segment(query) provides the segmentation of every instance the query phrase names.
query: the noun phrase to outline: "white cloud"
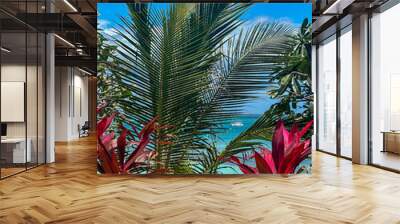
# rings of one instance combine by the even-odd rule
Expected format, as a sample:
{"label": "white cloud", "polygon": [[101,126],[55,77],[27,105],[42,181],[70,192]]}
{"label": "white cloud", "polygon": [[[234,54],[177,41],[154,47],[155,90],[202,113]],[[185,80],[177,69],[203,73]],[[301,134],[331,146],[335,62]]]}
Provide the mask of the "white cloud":
{"label": "white cloud", "polygon": [[103,33],[108,36],[116,36],[117,34],[117,30],[114,28],[105,28],[107,29],[103,29],[102,33]]}
{"label": "white cloud", "polygon": [[110,21],[101,19],[99,19],[98,22],[98,27],[99,29],[103,29],[107,28],[110,23]]}
{"label": "white cloud", "polygon": [[107,20],[101,20],[103,19],[99,20],[98,21],[98,30],[102,30],[100,32],[105,35],[108,36],[115,36],[116,34],[116,29],[111,26],[111,22]]}
{"label": "white cloud", "polygon": [[298,25],[300,24],[296,24],[288,17],[283,17],[276,19],[277,18],[272,18],[268,16],[260,16],[253,19],[249,20],[244,23],[247,25],[254,25],[259,23],[274,22],[286,24],[292,25],[296,27],[300,26]]}
{"label": "white cloud", "polygon": [[267,16],[258,16],[260,17],[256,17],[255,19],[248,21],[251,23],[256,23],[254,24],[258,23],[262,23],[269,22],[271,21],[271,18]]}

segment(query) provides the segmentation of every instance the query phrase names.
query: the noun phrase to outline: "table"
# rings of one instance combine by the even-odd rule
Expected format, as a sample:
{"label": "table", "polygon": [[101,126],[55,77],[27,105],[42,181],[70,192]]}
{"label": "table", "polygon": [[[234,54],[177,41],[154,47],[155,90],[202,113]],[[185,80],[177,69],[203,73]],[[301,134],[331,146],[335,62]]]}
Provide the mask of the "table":
{"label": "table", "polygon": [[[31,162],[31,147],[32,141],[28,138],[25,142],[25,138],[8,138],[4,139],[1,139],[1,159],[5,160],[6,163],[11,163],[18,164],[22,163]],[[25,152],[25,146],[26,142],[28,143]]]}
{"label": "table", "polygon": [[400,154],[400,131],[386,131],[381,133],[383,133],[383,152],[390,152],[398,154]]}

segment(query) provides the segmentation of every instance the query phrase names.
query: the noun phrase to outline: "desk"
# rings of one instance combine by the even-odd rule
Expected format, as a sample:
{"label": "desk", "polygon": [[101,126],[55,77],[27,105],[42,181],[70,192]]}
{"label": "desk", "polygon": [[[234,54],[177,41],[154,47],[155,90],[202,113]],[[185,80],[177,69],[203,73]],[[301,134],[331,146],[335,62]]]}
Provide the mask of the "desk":
{"label": "desk", "polygon": [[31,143],[32,145],[31,139],[28,138],[26,142],[28,143],[26,149],[27,149],[25,153],[25,138],[8,138],[4,139],[1,139],[1,155],[2,159],[6,161],[6,163],[12,163],[17,164],[22,163],[31,162]]}
{"label": "desk", "polygon": [[389,131],[385,132],[381,132],[383,133],[383,152],[390,152],[398,154],[400,154],[400,132],[398,131],[395,132]]}

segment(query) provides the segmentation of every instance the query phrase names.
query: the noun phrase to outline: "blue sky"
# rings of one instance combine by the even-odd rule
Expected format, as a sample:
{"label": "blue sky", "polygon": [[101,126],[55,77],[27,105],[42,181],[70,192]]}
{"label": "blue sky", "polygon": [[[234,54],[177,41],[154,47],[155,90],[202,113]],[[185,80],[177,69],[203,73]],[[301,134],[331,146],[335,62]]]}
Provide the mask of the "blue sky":
{"label": "blue sky", "polygon": [[[311,20],[312,5],[308,3],[254,3],[251,7],[241,18],[245,21],[279,21],[292,24],[297,27],[301,24],[304,18],[308,18],[310,22]],[[119,17],[128,15],[126,4],[122,3],[98,3],[98,8],[99,16],[98,18],[99,28],[103,29],[106,33],[111,31],[114,25],[119,22]],[[274,102],[269,99],[265,91],[259,93],[260,98],[259,99],[248,103],[245,107],[245,113],[256,114],[261,114],[266,111],[269,106]],[[152,7],[159,8],[167,8],[169,4],[167,3],[152,3]]]}
{"label": "blue sky", "polygon": [[[308,3],[255,3],[250,9],[247,13],[242,16],[242,20],[252,20],[265,18],[266,19],[284,21],[295,25],[299,25],[306,16],[311,22],[311,10],[312,6]],[[118,21],[120,16],[127,16],[127,9],[126,4],[122,3],[98,3],[99,19],[100,22],[105,22],[101,24],[104,29],[112,27],[113,23]],[[152,3],[153,7],[158,8],[164,8],[168,7],[168,3]]]}

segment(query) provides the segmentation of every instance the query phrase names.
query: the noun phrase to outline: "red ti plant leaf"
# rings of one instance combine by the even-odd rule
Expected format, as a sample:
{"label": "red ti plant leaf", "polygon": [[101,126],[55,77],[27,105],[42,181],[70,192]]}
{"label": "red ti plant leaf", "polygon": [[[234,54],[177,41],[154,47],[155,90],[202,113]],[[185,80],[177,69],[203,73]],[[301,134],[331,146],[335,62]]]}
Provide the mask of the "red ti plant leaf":
{"label": "red ti plant leaf", "polygon": [[115,162],[113,157],[114,153],[113,149],[111,148],[106,148],[111,146],[108,143],[113,140],[109,139],[114,135],[107,135],[104,137],[105,132],[111,124],[116,114],[114,112],[111,116],[107,116],[100,120],[97,125],[97,129],[98,143],[99,145],[97,149],[99,157],[99,158],[102,162],[103,167],[106,172],[118,173],[119,169]]}
{"label": "red ti plant leaf", "polygon": [[146,135],[148,135],[155,131],[156,126],[156,122],[158,118],[159,117],[155,117],[147,123],[143,128],[138,135],[139,138],[141,138]]}
{"label": "red ti plant leaf", "polygon": [[[126,173],[134,166],[138,165],[142,166],[146,165],[150,168],[150,160],[154,160],[154,152],[148,151],[144,151],[150,142],[151,134],[155,132],[157,126],[156,122],[157,118],[154,118],[145,125],[139,134],[132,124],[132,129],[136,135],[136,136],[123,126],[120,124],[121,134],[115,139],[115,133],[112,131],[108,133],[107,131],[113,122],[118,113],[112,113],[110,116],[106,116],[97,123],[97,130],[98,144],[97,148],[99,163],[105,173]],[[127,147],[131,147],[132,145],[134,148],[129,156],[127,160],[125,160],[125,154],[128,152]],[[99,105],[99,110],[103,109],[107,104]],[[119,114],[120,119],[124,120],[127,118]],[[128,121],[124,121],[124,123],[131,123]],[[131,140],[128,139],[129,136]]]}
{"label": "red ti plant leaf", "polygon": [[296,124],[291,128],[290,132],[287,131],[282,121],[278,121],[272,140],[272,151],[264,147],[260,146],[260,151],[254,151],[254,155],[245,157],[249,159],[255,158],[256,168],[251,167],[246,165],[236,157],[231,157],[230,161],[238,166],[244,174],[254,173],[287,174],[294,173],[298,165],[311,154],[310,139],[301,142],[301,139],[312,125],[313,121],[308,122],[303,129],[299,131]]}
{"label": "red ti plant leaf", "polygon": [[271,151],[261,146],[261,148],[260,146],[262,156],[257,152],[255,150],[254,155],[254,157],[256,162],[256,166],[260,174],[261,173],[266,173],[273,174],[277,172],[276,169],[275,163],[273,159]]}
{"label": "red ti plant leaf", "polygon": [[97,149],[98,156],[99,158],[102,162],[101,164],[105,172],[110,173],[117,173],[119,172],[119,168],[114,157],[115,157],[115,153],[113,149],[109,150],[109,153],[107,150],[104,145],[100,142],[99,143]]}
{"label": "red ti plant leaf", "polygon": [[279,167],[284,158],[285,148],[285,138],[287,143],[288,133],[284,126],[284,125],[283,121],[278,121],[272,140],[272,156],[275,163],[275,166]]}
{"label": "red ti plant leaf", "polygon": [[272,172],[271,168],[261,155],[257,152],[255,150],[254,154],[255,156],[256,166],[259,173],[267,173],[271,174]]}
{"label": "red ti plant leaf", "polygon": [[107,116],[100,120],[97,125],[97,133],[98,137],[102,136],[104,133],[108,128],[111,124],[116,115],[116,113],[114,113],[110,116]]}
{"label": "red ti plant leaf", "polygon": [[233,163],[238,166],[241,171],[245,174],[257,174],[259,173],[257,169],[247,165],[245,163],[241,162],[239,158],[235,156],[231,156],[229,161],[232,163]]}
{"label": "red ti plant leaf", "polygon": [[294,173],[294,172],[296,168],[300,163],[302,161],[305,159],[304,155],[306,154],[302,153],[308,151],[308,149],[303,147],[306,144],[302,143],[298,145],[297,145],[285,159],[285,161],[283,165],[279,171],[280,173],[287,174]]}
{"label": "red ti plant leaf", "polygon": [[136,148],[132,154],[128,157],[127,161],[124,166],[124,171],[126,172],[127,171],[135,164],[138,157],[145,153],[146,146],[149,144],[151,135],[156,129],[156,123],[157,117],[155,117],[149,122],[145,125],[139,134],[139,140]]}
{"label": "red ti plant leaf", "polygon": [[144,153],[137,157],[136,161],[137,163],[141,163],[143,164],[150,161],[152,159],[154,159],[157,153],[154,151],[145,151]]}
{"label": "red ti plant leaf", "polygon": [[[284,156],[283,160],[279,161],[279,165],[275,159],[275,162],[278,173],[286,174],[293,173],[298,165],[305,159],[306,159],[311,152],[310,143],[309,145],[310,140],[307,140],[304,142],[301,142],[301,139],[311,126],[313,121],[309,121],[306,125],[300,132],[295,124],[292,128],[290,132],[288,137],[289,137],[287,142],[285,142],[284,151]],[[279,130],[278,124],[276,129]],[[277,149],[273,148],[272,152]],[[277,131],[274,133],[277,134]],[[305,142],[308,142],[306,145]]]}
{"label": "red ti plant leaf", "polygon": [[104,135],[101,139],[102,143],[109,154],[110,154],[110,151],[115,148],[115,143],[114,139],[115,133],[113,132],[108,133],[110,134]]}
{"label": "red ti plant leaf", "polygon": [[122,126],[121,127],[122,131],[120,135],[117,140],[118,157],[119,159],[121,170],[122,170],[124,165],[125,155],[126,150],[125,149],[127,145],[127,140],[126,140],[128,132],[128,130]]}
{"label": "red ti plant leaf", "polygon": [[112,165],[111,163],[113,169],[113,173],[120,173],[121,170],[120,170],[118,162],[117,155],[115,152],[115,150],[112,150],[111,153],[111,161]]}
{"label": "red ti plant leaf", "polygon": [[113,173],[113,168],[112,170],[110,156],[105,149],[101,144],[98,144],[97,149],[97,153],[98,157],[101,161],[100,165],[102,166],[103,170],[107,173]]}
{"label": "red ti plant leaf", "polygon": [[289,133],[287,141],[285,142],[286,146],[289,142],[296,142],[298,138],[297,134],[298,132],[298,128],[297,124],[294,124]]}
{"label": "red ti plant leaf", "polygon": [[313,124],[313,120],[312,120],[308,122],[303,129],[299,132],[298,137],[299,140],[304,136],[311,127]]}

